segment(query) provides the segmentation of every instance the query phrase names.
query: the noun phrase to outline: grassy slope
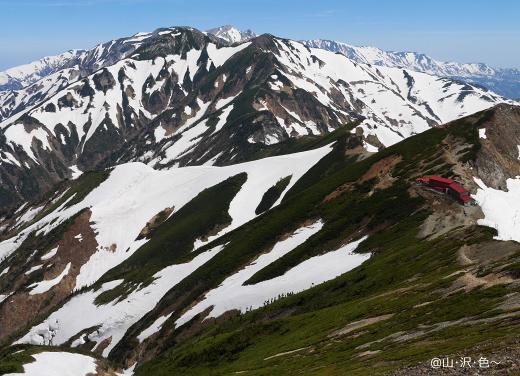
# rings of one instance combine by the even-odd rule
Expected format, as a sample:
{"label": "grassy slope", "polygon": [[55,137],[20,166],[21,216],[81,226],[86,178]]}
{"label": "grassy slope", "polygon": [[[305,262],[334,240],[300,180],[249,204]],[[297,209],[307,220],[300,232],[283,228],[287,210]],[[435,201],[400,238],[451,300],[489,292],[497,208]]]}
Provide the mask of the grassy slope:
{"label": "grassy slope", "polygon": [[[218,285],[228,273],[238,268],[256,252],[274,243],[275,239],[306,219],[319,216],[326,219],[327,227],[278,262],[261,271],[256,281],[281,274],[295,264],[315,253],[329,250],[357,230],[355,218],[360,219],[363,212],[367,214],[363,225],[372,233],[371,237],[361,245],[360,250],[374,252],[373,257],[362,266],[331,281],[258,310],[211,325],[199,334],[183,342],[175,339],[181,328],[160,351],[160,355],[137,369],[137,375],[202,374],[226,374],[246,370],[253,375],[298,373],[307,374],[379,374],[404,365],[426,360],[434,355],[451,353],[491,339],[498,345],[519,334],[518,327],[507,319],[469,326],[457,325],[436,330],[426,337],[395,342],[389,335],[396,332],[417,333],[420,324],[432,328],[437,323],[471,317],[485,318],[497,314],[496,306],[510,290],[503,285],[446,295],[444,291],[458,277],[452,274],[461,268],[456,261],[456,253],[463,244],[484,243],[499,246],[500,242],[494,241],[492,230],[478,226],[462,227],[434,240],[419,239],[417,235],[422,221],[430,212],[423,199],[411,197],[408,190],[415,177],[426,169],[431,173],[451,175],[450,165],[440,161],[439,144],[449,133],[471,145],[478,141],[474,134],[478,131],[465,122],[457,122],[448,129],[434,129],[404,141],[365,160],[354,163],[338,151],[333,172],[324,173],[319,169],[313,169],[302,179],[312,184],[294,190],[284,203],[225,238],[231,243],[213,260],[198,270],[167,295],[160,305],[176,304],[179,310],[206,288]],[[369,197],[363,194],[372,187],[361,186],[326,203],[322,201],[325,196],[347,182],[355,183],[375,162],[389,155],[400,155],[402,160],[391,173],[401,182]],[[394,316],[357,332],[357,336],[333,338],[327,336],[333,331],[353,321],[389,313]],[[301,348],[306,348],[293,354],[264,359],[278,353]],[[358,356],[365,350],[380,351],[368,358]],[[355,347],[378,340],[365,348]]]}
{"label": "grassy slope", "polygon": [[270,209],[280,197],[290,182],[292,174],[281,179],[274,185],[267,190],[262,197],[260,202],[255,211],[257,215],[262,213]]}

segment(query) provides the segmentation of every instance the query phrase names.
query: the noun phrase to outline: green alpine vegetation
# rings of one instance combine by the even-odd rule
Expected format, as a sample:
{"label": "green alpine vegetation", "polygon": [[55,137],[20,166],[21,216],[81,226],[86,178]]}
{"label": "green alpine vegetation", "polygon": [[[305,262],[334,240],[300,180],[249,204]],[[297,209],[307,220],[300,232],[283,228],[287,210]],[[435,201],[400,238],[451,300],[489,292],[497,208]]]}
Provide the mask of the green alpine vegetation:
{"label": "green alpine vegetation", "polygon": [[[520,333],[515,317],[505,303],[514,292],[514,285],[483,282],[499,271],[513,277],[520,257],[520,244],[493,240],[496,231],[475,224],[454,226],[442,235],[424,234],[425,223],[435,217],[439,209],[433,205],[432,197],[415,186],[414,181],[429,165],[437,175],[454,176],[453,161],[444,161],[442,151],[436,146],[448,141],[458,145],[471,145],[478,140],[473,122],[461,121],[442,129],[434,129],[413,137],[362,160],[356,160],[338,151],[327,156],[338,168],[323,173],[312,168],[301,180],[316,181],[305,189],[296,190],[279,206],[220,240],[227,245],[212,263],[205,265],[172,290],[162,301],[157,312],[173,303],[177,308],[172,317],[162,326],[169,339],[159,339],[159,355],[137,367],[136,375],[203,374],[223,375],[243,372],[254,375],[302,373],[316,375],[350,375],[383,374],[408,365],[422,364],[426,370],[430,357],[464,351],[475,355],[478,348],[506,350]],[[344,242],[368,234],[368,238],[356,251],[372,253],[372,257],[358,268],[309,290],[280,299],[260,309],[240,315],[231,315],[201,326],[195,322],[176,329],[172,324],[185,305],[201,292],[217,286],[232,269],[238,270],[244,262],[245,250],[267,250],[279,237],[314,217],[325,221],[323,229],[286,255],[255,274],[247,283],[254,284],[282,275],[292,267],[313,256],[336,249]],[[496,263],[479,269],[479,273],[465,271],[460,261],[462,249],[480,249],[474,265],[486,264],[486,252],[495,252]],[[378,175],[375,168],[393,160],[387,176]],[[454,202],[445,202],[445,210],[456,212],[464,209]],[[468,274],[483,279],[476,285],[465,285]],[[135,331],[146,327],[155,317],[151,315]],[[119,347],[116,358],[126,351]],[[467,155],[461,152],[460,157],[466,160]],[[490,116],[485,112],[477,116]]]}
{"label": "green alpine vegetation", "polygon": [[257,215],[269,210],[280,197],[290,182],[292,176],[288,176],[282,179],[281,179],[273,186],[266,191],[263,196],[255,211]]}

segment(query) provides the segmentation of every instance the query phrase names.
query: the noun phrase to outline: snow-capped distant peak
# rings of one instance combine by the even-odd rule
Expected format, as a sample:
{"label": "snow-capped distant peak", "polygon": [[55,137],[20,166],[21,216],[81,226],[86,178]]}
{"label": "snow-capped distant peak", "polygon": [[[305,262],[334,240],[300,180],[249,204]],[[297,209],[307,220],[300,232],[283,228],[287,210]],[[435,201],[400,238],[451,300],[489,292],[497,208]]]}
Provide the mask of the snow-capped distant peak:
{"label": "snow-capped distant peak", "polygon": [[4,71],[0,72],[0,91],[7,90],[16,90],[35,82],[55,71],[60,70],[83,53],[84,53],[84,50],[70,50],[66,52],[55,56],[50,56],[44,57],[36,61],[11,68]]}
{"label": "snow-capped distant peak", "polygon": [[242,31],[238,29],[231,25],[226,25],[220,27],[207,30],[207,33],[211,34],[230,43],[244,42],[253,38],[257,36],[254,32],[250,30]]}
{"label": "snow-capped distant peak", "polygon": [[445,62],[436,60],[431,57],[421,53],[409,51],[385,51],[375,47],[367,46],[354,46],[346,43],[328,40],[314,39],[302,42],[310,47],[324,49],[335,52],[339,52],[354,60],[359,63],[363,63],[381,66],[396,67],[401,67],[439,76],[465,76],[474,74],[487,75],[491,75],[495,73],[494,69],[482,63],[467,63]]}
{"label": "snow-capped distant peak", "polygon": [[359,63],[390,67],[398,67],[442,77],[448,77],[483,86],[504,96],[514,99],[518,98],[520,93],[520,70],[512,68],[494,68],[482,63],[464,63],[439,61],[423,53],[407,51],[385,51],[376,47],[366,46],[355,46],[345,43],[331,40],[315,39],[302,41],[307,47],[318,48],[340,53],[352,60]]}

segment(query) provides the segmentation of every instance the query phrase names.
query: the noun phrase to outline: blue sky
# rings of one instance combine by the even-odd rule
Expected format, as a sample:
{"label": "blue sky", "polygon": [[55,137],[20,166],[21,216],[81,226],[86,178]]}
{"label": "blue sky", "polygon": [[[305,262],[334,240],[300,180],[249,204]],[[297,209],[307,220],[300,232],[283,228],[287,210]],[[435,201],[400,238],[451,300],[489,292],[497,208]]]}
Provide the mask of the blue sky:
{"label": "blue sky", "polygon": [[388,50],[407,50],[424,52],[438,59],[465,62],[483,62],[500,67],[520,67],[520,0],[438,0],[434,1],[414,0],[311,0],[243,0],[193,1],[173,0],[0,0],[0,70],[73,48],[86,48],[111,39],[161,27],[184,25],[205,29],[225,24],[232,24],[240,28],[250,28],[259,33],[269,32],[276,35],[296,39],[327,38],[359,45],[372,45]]}

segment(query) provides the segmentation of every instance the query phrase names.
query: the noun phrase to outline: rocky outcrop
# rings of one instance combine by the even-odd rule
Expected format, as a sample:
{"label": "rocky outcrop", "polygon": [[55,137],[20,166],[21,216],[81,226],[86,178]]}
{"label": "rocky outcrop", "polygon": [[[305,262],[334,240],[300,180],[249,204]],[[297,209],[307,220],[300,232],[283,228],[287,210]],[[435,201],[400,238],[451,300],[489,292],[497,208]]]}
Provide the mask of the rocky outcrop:
{"label": "rocky outcrop", "polygon": [[498,189],[507,189],[506,180],[520,175],[520,106],[498,105],[483,120],[479,121],[477,125],[480,135],[479,140],[481,147],[475,164],[478,176],[489,186]]}

